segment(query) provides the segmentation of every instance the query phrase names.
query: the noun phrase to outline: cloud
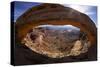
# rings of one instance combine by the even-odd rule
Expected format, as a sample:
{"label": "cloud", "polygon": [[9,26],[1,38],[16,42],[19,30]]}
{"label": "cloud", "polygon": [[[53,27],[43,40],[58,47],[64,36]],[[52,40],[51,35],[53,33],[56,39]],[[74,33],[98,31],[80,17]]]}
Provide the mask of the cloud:
{"label": "cloud", "polygon": [[96,6],[92,6],[82,5],[76,5],[64,4],[65,7],[70,7],[76,10],[78,10],[78,11],[83,13],[87,15],[93,20],[97,27],[97,10]]}
{"label": "cloud", "polygon": [[95,13],[91,11],[92,9],[93,8],[89,6],[79,5],[65,5],[67,4],[63,5],[66,7],[70,7],[83,13],[87,14],[88,15],[93,14]]}

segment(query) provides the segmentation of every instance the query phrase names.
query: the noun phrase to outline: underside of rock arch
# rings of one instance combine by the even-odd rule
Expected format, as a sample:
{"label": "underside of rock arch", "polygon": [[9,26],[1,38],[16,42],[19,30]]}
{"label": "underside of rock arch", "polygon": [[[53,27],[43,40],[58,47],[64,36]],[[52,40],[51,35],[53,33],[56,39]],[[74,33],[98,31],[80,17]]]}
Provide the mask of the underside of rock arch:
{"label": "underside of rock arch", "polygon": [[[38,26],[43,25],[72,25],[76,27],[80,28],[80,32],[85,32],[87,35],[88,40],[90,41],[90,45],[89,46],[95,45],[97,40],[97,29],[94,23],[87,15],[80,12],[71,8],[62,6],[63,5],[55,4],[42,4],[38,6],[36,6],[31,8],[18,18],[15,24],[15,30],[16,28],[15,32],[16,31],[15,35],[18,41],[19,39],[19,42],[22,42],[23,40],[29,32],[31,30]],[[48,57],[53,57],[51,56],[50,56]],[[37,53],[39,53],[38,51]]]}

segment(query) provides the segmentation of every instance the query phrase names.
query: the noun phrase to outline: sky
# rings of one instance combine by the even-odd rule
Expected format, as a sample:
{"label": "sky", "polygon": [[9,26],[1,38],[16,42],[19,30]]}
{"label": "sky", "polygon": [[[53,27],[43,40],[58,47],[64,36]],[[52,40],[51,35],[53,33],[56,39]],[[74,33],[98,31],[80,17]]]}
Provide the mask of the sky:
{"label": "sky", "polygon": [[[97,27],[97,6],[93,6],[83,5],[78,5],[66,4],[62,4],[63,6],[70,7],[81,12],[86,14],[93,20]],[[42,3],[32,2],[15,2],[14,7],[14,22],[16,22],[17,18],[20,16],[26,11],[30,8],[34,6],[40,5]]]}

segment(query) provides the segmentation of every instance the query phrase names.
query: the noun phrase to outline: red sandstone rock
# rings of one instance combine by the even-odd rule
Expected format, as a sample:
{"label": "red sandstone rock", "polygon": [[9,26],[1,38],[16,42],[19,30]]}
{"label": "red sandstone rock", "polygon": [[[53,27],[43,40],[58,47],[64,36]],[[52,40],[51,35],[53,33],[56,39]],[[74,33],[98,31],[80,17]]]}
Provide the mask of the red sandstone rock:
{"label": "red sandstone rock", "polygon": [[[60,26],[60,27],[55,25],[49,26],[48,24],[45,28],[44,25],[42,28],[41,26],[39,27],[33,28],[32,31],[27,34],[23,41],[24,44],[31,49],[36,52],[40,54],[42,54],[52,58],[60,58],[68,56],[76,56],[82,54],[80,53],[84,53],[87,52],[90,44],[90,40],[89,42],[86,37],[88,36],[84,36],[84,40],[83,37],[84,34],[79,32],[81,31],[75,27],[71,26],[70,27],[66,25],[66,27],[64,26]],[[79,35],[81,34],[82,36]]]}
{"label": "red sandstone rock", "polygon": [[[88,40],[90,41],[85,43],[90,43],[89,46],[97,44],[96,43],[96,35],[97,37],[96,27],[93,21],[86,15],[82,13],[71,8],[62,6],[63,5],[53,4],[41,4],[41,5],[34,7],[31,8],[18,18],[15,25],[16,29],[16,38],[21,42],[27,35],[30,30],[37,26],[45,24],[58,25],[69,25],[69,24],[74,26],[79,27],[81,32],[85,32],[87,35]],[[74,45],[74,46],[71,52],[70,50],[70,53],[64,54],[64,53],[60,55],[59,56],[59,57],[61,57],[73,55],[79,55],[81,52],[82,54],[82,52],[78,51],[76,51],[83,47],[86,48],[82,50],[84,51],[83,52],[84,54],[85,49],[87,52],[86,44],[84,43],[85,46],[79,46],[83,43],[81,41],[77,40],[74,44],[77,44],[75,45],[77,46]],[[48,54],[47,56],[55,58],[58,57],[58,56],[58,55],[53,55],[52,53],[52,55],[48,53],[45,54]],[[35,47],[31,48],[33,50],[37,52],[37,49],[36,51],[34,48]],[[42,44],[41,47],[46,48],[48,47],[44,47]],[[76,46],[79,48],[76,49]],[[31,45],[29,44],[31,43],[27,44],[27,45]],[[77,52],[72,52],[74,51],[77,50],[75,51]],[[38,53],[42,53],[40,52],[38,52]],[[61,53],[59,52],[58,52],[59,54]],[[77,43],[79,44],[78,46]],[[26,41],[28,40],[24,40]],[[29,42],[31,42],[30,40]],[[24,42],[26,43],[28,42]]]}

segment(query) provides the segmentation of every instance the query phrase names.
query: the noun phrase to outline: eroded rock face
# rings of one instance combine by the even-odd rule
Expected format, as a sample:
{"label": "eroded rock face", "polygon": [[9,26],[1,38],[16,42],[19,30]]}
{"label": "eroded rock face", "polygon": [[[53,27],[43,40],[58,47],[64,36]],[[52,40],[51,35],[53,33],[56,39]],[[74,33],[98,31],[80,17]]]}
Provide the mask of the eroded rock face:
{"label": "eroded rock face", "polygon": [[23,43],[29,48],[33,51],[37,52],[37,53],[45,55],[52,58],[60,58],[68,56],[77,56],[83,53],[87,52],[90,44],[90,42],[87,37],[87,34],[83,32],[80,31],[80,28],[70,25],[42,25],[34,27],[33,28],[33,29],[29,31],[25,37],[22,42]]}
{"label": "eroded rock face", "polygon": [[[15,39],[15,45],[14,49],[15,49],[14,55],[15,57],[14,57],[16,61],[15,61],[16,64],[40,64],[43,63],[62,63],[62,62],[73,62],[74,61],[76,62],[77,61],[97,60],[97,29],[93,21],[91,20],[91,18],[89,18],[89,16],[80,12],[75,10],[76,10],[68,7],[64,7],[63,5],[60,5],[60,4],[48,4],[48,3],[45,3],[45,4],[40,4],[40,5],[30,8],[16,20],[16,23],[15,23],[15,35],[14,35],[14,38],[17,38]],[[65,33],[62,34],[61,32],[62,32],[62,30],[54,30],[58,32],[54,32],[52,30],[50,31],[49,30],[45,30],[42,26],[42,29],[40,29],[41,28],[39,25],[48,24],[48,25],[69,25],[69,24],[79,28],[80,29],[80,31],[78,29],[77,32],[78,34],[75,36],[73,35],[73,37],[71,37],[71,35],[69,36],[68,35],[65,35]],[[59,34],[59,35],[57,35],[54,37],[49,34]],[[67,30],[65,30],[66,34],[68,34],[69,32],[67,32]],[[70,44],[66,44],[66,42],[68,43],[68,42],[71,42]],[[64,36],[66,36],[67,38],[71,38],[71,39],[67,39]],[[54,44],[55,41],[57,43],[57,45]],[[55,37],[59,37],[59,38],[55,39]],[[64,44],[59,44],[59,42]],[[43,31],[46,31],[46,33],[43,32]],[[48,37],[45,35],[48,34]],[[47,33],[47,31],[49,31],[49,33]],[[49,41],[45,40],[48,39]],[[52,39],[52,42],[50,41]],[[51,36],[51,38],[49,38]],[[22,43],[24,43],[23,45]],[[51,49],[50,47],[52,47]],[[59,50],[58,48],[60,48]],[[46,55],[45,57],[44,55]],[[68,41],[71,40],[71,41]],[[42,30],[43,29],[43,31]]]}
{"label": "eroded rock face", "polygon": [[68,24],[78,27],[83,31],[87,33],[88,38],[91,42],[92,44],[90,45],[92,45],[96,44],[97,38],[97,29],[94,23],[87,15],[80,12],[76,10],[69,7],[64,7],[63,5],[55,4],[50,4],[47,3],[43,4],[33,7],[28,10],[18,18],[15,24],[16,31],[17,33],[15,34],[17,38],[17,40],[21,41],[26,35],[30,29],[31,29],[36,26],[43,24],[59,25],[66,25]]}

